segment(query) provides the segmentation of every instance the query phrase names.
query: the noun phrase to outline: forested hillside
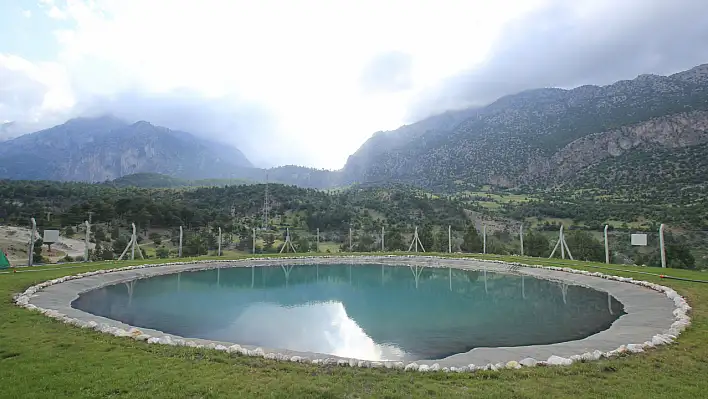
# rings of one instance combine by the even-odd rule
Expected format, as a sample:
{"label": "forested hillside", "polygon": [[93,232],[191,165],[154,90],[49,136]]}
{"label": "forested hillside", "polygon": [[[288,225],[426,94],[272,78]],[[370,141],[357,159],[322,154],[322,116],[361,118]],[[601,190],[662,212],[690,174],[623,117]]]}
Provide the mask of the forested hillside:
{"label": "forested hillside", "polygon": [[[91,239],[97,245],[91,256],[98,259],[113,259],[121,253],[127,244],[130,223],[136,223],[141,241],[151,256],[175,256],[179,225],[185,229],[184,255],[200,255],[215,251],[217,231],[220,227],[224,235],[224,250],[250,252],[253,248],[253,233],[256,228],[256,251],[278,252],[288,229],[298,252],[317,251],[316,237],[319,229],[320,251],[376,251],[381,249],[381,229],[385,228],[385,247],[387,251],[408,250],[416,226],[423,246],[427,251],[447,252],[448,248],[448,226],[452,229],[452,251],[483,252],[483,225],[487,234],[486,247],[487,253],[520,254],[518,234],[520,224],[524,223],[524,254],[543,257],[548,256],[554,244],[558,226],[554,220],[567,218],[568,242],[578,259],[603,261],[605,253],[596,231],[602,228],[599,216],[607,209],[624,210],[624,216],[639,212],[633,204],[619,205],[623,208],[604,208],[592,201],[548,199],[507,194],[482,193],[441,197],[407,186],[355,187],[330,193],[276,184],[269,184],[269,223],[265,225],[264,202],[266,185],[258,184],[219,187],[143,188],[79,183],[36,181],[0,181],[0,223],[27,227],[31,216],[37,220],[40,231],[46,228],[60,228],[64,235],[82,237],[83,222],[89,218],[92,223]],[[647,251],[638,251],[619,240],[611,246],[617,262],[657,263],[659,259],[655,244]],[[679,248],[671,258],[678,267],[695,267],[703,264],[694,258],[679,238],[670,237],[667,241]],[[625,234],[637,229],[615,221],[612,230],[624,230]],[[658,227],[651,223],[642,229],[653,231]],[[27,246],[21,242],[16,249],[21,252]]]}

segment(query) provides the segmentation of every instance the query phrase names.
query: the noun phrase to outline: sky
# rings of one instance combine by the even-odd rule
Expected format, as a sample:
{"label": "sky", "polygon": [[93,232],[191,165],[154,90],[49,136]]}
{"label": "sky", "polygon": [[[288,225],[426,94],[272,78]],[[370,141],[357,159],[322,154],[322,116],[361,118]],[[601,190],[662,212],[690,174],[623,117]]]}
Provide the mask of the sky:
{"label": "sky", "polygon": [[0,123],[7,122],[0,134],[17,134],[54,126],[74,117],[110,114],[131,121],[143,120],[238,146],[256,166],[299,165],[331,169],[341,168],[351,154],[376,131],[392,129],[450,109],[485,105],[504,95],[536,87],[570,88],[585,84],[607,84],[646,73],[669,74],[708,62],[708,0],[407,0],[258,0],[20,0],[0,2]]}

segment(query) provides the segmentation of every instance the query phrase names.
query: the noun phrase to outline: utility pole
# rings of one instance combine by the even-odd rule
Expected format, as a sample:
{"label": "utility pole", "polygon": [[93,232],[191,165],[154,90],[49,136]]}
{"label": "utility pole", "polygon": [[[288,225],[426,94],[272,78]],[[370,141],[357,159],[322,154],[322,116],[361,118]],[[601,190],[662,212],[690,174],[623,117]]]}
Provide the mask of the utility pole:
{"label": "utility pole", "polygon": [[320,236],[320,232],[319,228],[317,228],[316,235],[316,252],[318,253],[320,252],[319,247]]}

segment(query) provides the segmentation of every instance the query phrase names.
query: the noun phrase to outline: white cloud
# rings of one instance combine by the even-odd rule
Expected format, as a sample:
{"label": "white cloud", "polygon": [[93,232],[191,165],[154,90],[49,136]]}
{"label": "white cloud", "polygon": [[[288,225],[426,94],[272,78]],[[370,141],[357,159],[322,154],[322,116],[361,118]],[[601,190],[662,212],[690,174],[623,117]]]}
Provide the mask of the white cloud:
{"label": "white cloud", "polygon": [[[375,131],[395,128],[401,124],[411,99],[424,88],[483,59],[490,43],[508,19],[538,6],[543,1],[499,0],[494,2],[463,0],[435,1],[341,1],[315,0],[292,2],[284,0],[241,1],[231,0],[207,0],[196,2],[189,0],[109,0],[75,1],[41,0],[48,17],[62,21],[64,27],[54,32],[61,53],[56,63],[66,70],[75,97],[80,105],[97,96],[115,97],[127,93],[142,93],[144,98],[165,97],[174,91],[185,90],[198,94],[193,106],[213,106],[219,98],[238,99],[237,104],[251,103],[267,109],[276,121],[264,134],[256,126],[245,132],[223,132],[244,147],[256,148],[260,142],[269,152],[252,158],[270,158],[279,163],[294,163],[333,168],[341,167],[348,156]],[[366,91],[360,87],[362,72],[378,55],[394,52],[410,55],[405,89]],[[53,88],[45,95],[48,104],[67,103],[63,83],[60,90]]]}
{"label": "white cloud", "polygon": [[[295,163],[328,168],[340,168],[348,156],[375,131],[396,128],[412,114],[420,116],[452,106],[490,101],[495,97],[531,87],[606,82],[645,72],[660,72],[685,66],[700,56],[704,0],[675,0],[681,4],[640,0],[617,2],[606,0],[407,0],[376,1],[288,0],[106,0],[78,1],[41,0],[44,11],[54,22],[59,55],[54,62],[39,65],[0,57],[0,71],[11,70],[28,76],[13,83],[13,96],[6,95],[0,119],[50,120],[60,114],[109,111],[223,139],[241,147],[253,161],[263,164]],[[0,78],[0,89],[9,94],[8,84]],[[693,59],[682,56],[694,47]]]}
{"label": "white cloud", "polygon": [[0,53],[0,119],[7,121],[14,121],[27,127],[23,131],[20,127],[17,132],[23,132],[37,126],[44,126],[48,123],[61,122],[75,104],[65,69],[58,63],[32,63],[22,58],[17,56]]}
{"label": "white cloud", "polygon": [[27,18],[31,18],[32,14],[32,11],[30,10],[23,10],[22,13],[23,16]]}

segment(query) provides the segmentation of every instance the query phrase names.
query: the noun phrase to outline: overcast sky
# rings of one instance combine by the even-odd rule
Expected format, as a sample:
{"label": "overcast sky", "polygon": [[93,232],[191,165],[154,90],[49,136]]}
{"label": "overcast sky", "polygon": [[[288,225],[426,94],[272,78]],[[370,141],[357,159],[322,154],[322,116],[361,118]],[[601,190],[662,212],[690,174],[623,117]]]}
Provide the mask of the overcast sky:
{"label": "overcast sky", "polygon": [[51,126],[75,116],[109,113],[132,121],[140,119],[235,144],[258,166],[293,164],[336,169],[375,131],[388,130],[444,110],[488,103],[500,96],[535,87],[572,87],[584,84],[605,84],[647,73],[668,74],[708,62],[708,1],[702,0],[433,0],[429,1],[321,0],[95,0],[91,1],[30,0],[0,3],[0,121],[14,121],[13,129],[30,130]]}

